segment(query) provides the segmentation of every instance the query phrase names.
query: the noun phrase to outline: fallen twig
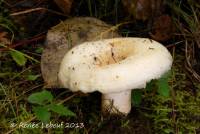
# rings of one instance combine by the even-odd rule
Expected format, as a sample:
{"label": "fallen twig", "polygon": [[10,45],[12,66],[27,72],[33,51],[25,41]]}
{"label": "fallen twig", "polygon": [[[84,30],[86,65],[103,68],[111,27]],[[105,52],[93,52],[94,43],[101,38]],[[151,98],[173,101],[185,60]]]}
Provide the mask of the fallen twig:
{"label": "fallen twig", "polygon": [[194,59],[194,55],[195,51],[193,46],[191,43],[189,47],[188,42],[186,39],[185,46],[185,52],[186,62],[185,66],[188,71],[192,74],[194,78],[200,82],[200,75],[193,69],[192,64],[191,62],[193,61],[190,61]]}
{"label": "fallen twig", "polygon": [[61,13],[56,11],[41,7],[36,8],[28,9],[26,10],[13,13],[10,14],[10,16],[17,16],[25,14],[34,12],[39,11],[45,11],[55,14],[62,16],[69,17],[68,15]]}
{"label": "fallen twig", "polygon": [[169,48],[177,46],[179,44],[183,43],[185,41],[177,41],[179,42],[174,42],[176,43],[166,45],[167,48]]}
{"label": "fallen twig", "polygon": [[11,48],[15,48],[19,46],[25,45],[26,44],[30,44],[30,43],[42,40],[47,36],[43,33],[44,34],[41,34],[37,35],[30,39],[26,39],[21,41],[20,42],[9,45],[7,48],[1,48],[0,51],[6,51],[10,49]]}

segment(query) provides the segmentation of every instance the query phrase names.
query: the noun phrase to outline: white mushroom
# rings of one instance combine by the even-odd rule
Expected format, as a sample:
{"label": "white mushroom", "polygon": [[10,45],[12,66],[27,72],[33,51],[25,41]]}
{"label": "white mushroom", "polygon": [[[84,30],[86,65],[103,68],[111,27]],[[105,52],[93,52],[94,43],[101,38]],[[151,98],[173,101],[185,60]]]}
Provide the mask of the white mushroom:
{"label": "white mushroom", "polygon": [[131,109],[131,90],[145,87],[147,82],[158,78],[170,69],[172,64],[172,58],[170,54],[166,48],[158,42],[145,38],[115,38],[113,39],[106,39],[98,41],[90,42],[86,42],[79,45],[70,50],[64,57],[61,63],[59,74],[59,78],[60,82],[64,87],[68,88],[73,91],[81,91],[85,93],[96,91],[102,92],[102,112],[108,111],[112,113],[120,112],[124,114],[128,114]]}

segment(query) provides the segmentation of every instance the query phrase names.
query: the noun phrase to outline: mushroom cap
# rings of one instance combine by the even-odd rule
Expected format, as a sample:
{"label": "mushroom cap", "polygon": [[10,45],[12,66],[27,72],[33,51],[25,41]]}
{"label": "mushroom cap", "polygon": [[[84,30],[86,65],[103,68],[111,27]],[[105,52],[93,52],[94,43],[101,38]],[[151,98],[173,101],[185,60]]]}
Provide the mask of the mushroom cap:
{"label": "mushroom cap", "polygon": [[144,38],[115,38],[111,39],[106,39],[98,41],[88,42],[83,43],[75,47],[69,51],[64,57],[61,63],[60,70],[58,75],[60,83],[66,88],[68,88],[73,91],[81,91],[85,93],[96,91],[103,93],[111,93],[140,88],[144,88],[148,82],[159,77],[170,69],[172,65],[172,57],[168,50],[164,46],[157,42],[150,39]]}

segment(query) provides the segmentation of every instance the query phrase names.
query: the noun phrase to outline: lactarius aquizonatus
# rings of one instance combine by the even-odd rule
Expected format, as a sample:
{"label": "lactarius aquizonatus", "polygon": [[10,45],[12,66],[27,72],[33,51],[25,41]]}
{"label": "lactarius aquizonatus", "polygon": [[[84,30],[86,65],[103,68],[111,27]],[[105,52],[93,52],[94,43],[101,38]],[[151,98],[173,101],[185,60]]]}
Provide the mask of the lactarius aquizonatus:
{"label": "lactarius aquizonatus", "polygon": [[164,46],[157,42],[146,38],[113,38],[90,42],[86,42],[74,47],[69,51],[67,53],[62,60],[58,76],[60,82],[63,87],[68,88],[73,92],[77,91],[81,91],[85,93],[93,92],[94,91],[98,91],[102,93],[102,112],[119,113],[128,114],[131,109],[131,90],[141,88],[145,88],[147,82],[151,81],[152,79],[156,79],[160,78],[162,74],[166,73],[171,68],[172,64],[172,57],[168,50]]}

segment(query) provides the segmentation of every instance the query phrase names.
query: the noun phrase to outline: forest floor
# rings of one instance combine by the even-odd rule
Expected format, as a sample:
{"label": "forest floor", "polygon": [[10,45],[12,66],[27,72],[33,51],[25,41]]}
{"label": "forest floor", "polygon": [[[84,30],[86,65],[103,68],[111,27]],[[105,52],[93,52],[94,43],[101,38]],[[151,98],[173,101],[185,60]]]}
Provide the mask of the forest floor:
{"label": "forest floor", "polygon": [[[168,4],[162,5],[166,9],[158,15],[162,17],[153,16],[154,19],[144,15],[142,19],[138,18],[136,14],[128,14],[120,0],[96,0],[95,2],[90,0],[74,0],[71,9],[71,13],[63,13],[57,5],[53,1],[43,0],[33,1],[35,0],[5,0],[0,2],[0,121],[0,133],[5,134],[28,134],[26,133],[41,134],[45,133],[52,134],[60,134],[64,133],[75,134],[123,134],[196,134],[200,133],[200,41],[200,3],[197,1],[188,1],[184,4],[177,0],[168,2]],[[66,89],[45,89],[40,67],[41,56],[44,45],[46,34],[50,28],[64,20],[79,16],[88,16],[100,19],[113,26],[118,26],[118,31],[122,36],[151,38],[160,42],[168,48],[172,55],[173,59],[173,64],[168,81],[169,91],[169,95],[164,96],[158,92],[157,85],[152,81],[146,89],[140,90],[139,97],[135,96],[138,100],[138,104],[133,104],[131,112],[126,116],[103,116],[100,109],[101,103],[101,94],[97,92],[88,94],[78,93],[73,93]],[[41,123],[41,118],[47,114],[39,112],[39,116],[34,110],[37,106],[29,101],[30,96],[36,93],[40,93],[45,90],[48,91],[48,99],[54,104],[62,104],[62,106],[67,107],[70,114],[63,116],[63,113],[56,110],[53,112],[48,112],[51,121],[45,124],[57,124],[57,127],[46,127]],[[58,127],[63,123],[64,127]],[[146,10],[145,14],[150,11]]]}

